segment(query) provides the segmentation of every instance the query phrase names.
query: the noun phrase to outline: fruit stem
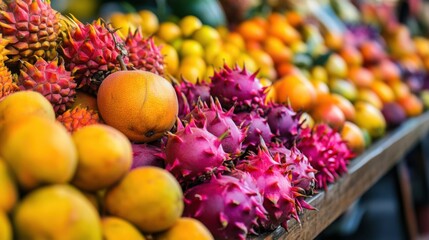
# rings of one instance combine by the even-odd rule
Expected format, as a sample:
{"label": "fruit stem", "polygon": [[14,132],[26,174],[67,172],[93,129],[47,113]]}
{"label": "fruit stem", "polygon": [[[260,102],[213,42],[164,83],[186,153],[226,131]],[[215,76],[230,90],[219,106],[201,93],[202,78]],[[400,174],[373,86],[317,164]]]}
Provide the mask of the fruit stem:
{"label": "fruit stem", "polygon": [[110,24],[108,24],[104,22],[106,28],[108,32],[112,34],[113,40],[115,44],[115,48],[119,51],[119,55],[116,58],[120,65],[122,71],[123,69],[123,71],[127,70],[127,67],[124,61],[124,57],[129,54],[128,53],[125,47],[123,42],[119,42],[117,41],[115,33],[118,29],[112,29],[110,28]]}

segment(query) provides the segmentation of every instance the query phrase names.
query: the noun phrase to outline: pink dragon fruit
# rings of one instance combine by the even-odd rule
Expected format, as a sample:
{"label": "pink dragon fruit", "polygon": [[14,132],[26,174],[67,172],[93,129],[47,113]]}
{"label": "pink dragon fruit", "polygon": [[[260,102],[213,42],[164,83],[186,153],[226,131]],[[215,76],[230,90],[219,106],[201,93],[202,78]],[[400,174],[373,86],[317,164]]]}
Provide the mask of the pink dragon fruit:
{"label": "pink dragon fruit", "polygon": [[237,108],[249,107],[253,104],[263,104],[265,97],[264,89],[259,80],[256,78],[257,72],[251,74],[244,68],[242,69],[237,65],[232,69],[225,64],[223,68],[214,74],[211,78],[212,82],[210,92],[211,95],[218,98],[223,106],[229,108],[237,104]]}
{"label": "pink dragon fruit", "polygon": [[262,198],[259,193],[258,190],[249,185],[249,178],[246,180],[240,179],[230,176],[220,176],[216,177],[212,177],[210,181],[193,187],[187,190],[184,195],[185,208],[183,216],[195,218],[202,222],[211,232],[216,239],[222,239],[245,240],[249,233],[256,234],[253,227],[257,227],[257,219],[266,219],[266,211],[262,204]]}
{"label": "pink dragon fruit", "polygon": [[274,142],[269,145],[269,149],[270,153],[274,156],[278,155],[278,157],[273,158],[279,160],[281,164],[287,164],[287,170],[290,170],[292,173],[292,186],[300,188],[308,195],[312,195],[315,185],[315,174],[317,171],[311,166],[309,161],[307,157],[299,151],[299,150],[295,145],[290,149],[287,148],[281,143]]}
{"label": "pink dragon fruit", "polygon": [[271,130],[275,135],[278,139],[285,143],[287,147],[291,147],[297,139],[298,136],[301,129],[301,125],[300,120],[301,113],[296,113],[293,109],[282,104],[271,103],[267,106],[266,115],[267,121],[269,125]]}
{"label": "pink dragon fruit", "polygon": [[218,138],[204,128],[198,128],[192,120],[185,128],[178,119],[178,128],[176,133],[169,134],[165,149],[166,159],[166,169],[172,173],[177,178],[180,183],[190,183],[196,180],[203,181],[217,171],[224,169],[223,162],[227,159],[227,155],[224,151],[220,141]]}
{"label": "pink dragon fruit", "polygon": [[268,220],[259,220],[260,225],[263,229],[272,230],[281,225],[287,229],[287,221],[292,218],[296,219],[299,222],[298,212],[302,211],[302,207],[313,209],[312,207],[305,202],[302,197],[300,200],[296,198],[305,196],[299,191],[300,189],[292,186],[291,179],[291,172],[287,170],[287,164],[280,164],[280,160],[274,160],[267,149],[260,148],[257,154],[250,155],[245,159],[237,164],[237,169],[247,172],[255,179],[264,199],[263,205],[268,210]]}
{"label": "pink dragon fruit", "polygon": [[131,168],[132,169],[142,166],[156,166],[161,168],[165,168],[164,163],[164,159],[165,157],[163,152],[162,149],[156,146],[148,144],[132,144],[133,156],[133,162]]}
{"label": "pink dragon fruit", "polygon": [[175,91],[178,96],[179,104],[179,117],[183,117],[187,115],[190,111],[192,109],[196,106],[199,100],[205,102],[209,102],[210,98],[210,86],[207,82],[203,81],[198,81],[194,84],[190,82],[183,80],[182,82],[174,85]]}
{"label": "pink dragon fruit", "polygon": [[193,118],[195,122],[198,127],[203,127],[205,126],[208,131],[221,139],[221,143],[223,148],[225,152],[231,154],[231,156],[237,156],[241,154],[241,149],[244,138],[244,134],[242,130],[235,124],[231,117],[232,113],[233,115],[234,108],[231,108],[228,112],[224,112],[218,100],[214,101],[211,97],[210,102],[210,107],[208,107],[207,103],[199,102],[198,106],[195,107],[187,117],[187,119]]}
{"label": "pink dragon fruit", "polygon": [[257,149],[261,142],[261,138],[266,142],[270,142],[273,136],[274,136],[268,124],[266,119],[261,116],[261,111],[254,110],[253,112],[247,113],[244,112],[235,114],[232,117],[235,123],[245,129],[245,138],[243,142],[243,148],[245,149],[247,148],[253,150]]}
{"label": "pink dragon fruit", "polygon": [[297,145],[298,149],[305,155],[307,156],[312,166],[318,171],[316,174],[317,188],[323,188],[327,189],[327,184],[332,183],[342,174],[347,172],[347,166],[350,160],[354,155],[341,138],[340,134],[325,124],[317,124],[313,129],[305,128],[301,133],[301,139]]}

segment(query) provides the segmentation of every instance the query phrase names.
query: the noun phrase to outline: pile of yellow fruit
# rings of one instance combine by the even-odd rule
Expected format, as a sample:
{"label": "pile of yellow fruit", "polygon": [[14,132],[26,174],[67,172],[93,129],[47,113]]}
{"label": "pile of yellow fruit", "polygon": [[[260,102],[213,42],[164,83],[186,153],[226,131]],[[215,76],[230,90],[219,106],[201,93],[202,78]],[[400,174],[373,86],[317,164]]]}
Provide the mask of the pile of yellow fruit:
{"label": "pile of yellow fruit", "polygon": [[72,133],[68,132],[60,122],[56,121],[53,107],[42,94],[32,91],[21,91],[9,95],[0,102],[0,240],[23,239],[83,239],[87,240],[116,239],[142,240],[151,233],[155,239],[179,239],[184,235],[196,239],[213,239],[210,233],[197,219],[181,218],[184,206],[182,189],[174,177],[164,169],[153,167],[142,167],[129,171],[133,158],[131,143],[126,136],[114,128],[104,124],[94,124],[83,127]]}

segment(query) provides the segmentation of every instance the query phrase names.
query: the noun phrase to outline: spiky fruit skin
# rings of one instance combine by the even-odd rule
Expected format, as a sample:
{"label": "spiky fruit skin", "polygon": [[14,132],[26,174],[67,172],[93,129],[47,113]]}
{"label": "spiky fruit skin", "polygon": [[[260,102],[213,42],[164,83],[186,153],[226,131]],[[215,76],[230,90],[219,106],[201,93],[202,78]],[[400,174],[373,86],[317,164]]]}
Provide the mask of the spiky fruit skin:
{"label": "spiky fruit skin", "polygon": [[133,156],[133,162],[131,168],[132,169],[143,166],[154,166],[162,168],[165,168],[164,160],[165,156],[162,155],[164,154],[162,150],[162,149],[156,146],[148,144],[132,144]]}
{"label": "spiky fruit skin", "polygon": [[244,139],[244,134],[242,130],[235,124],[231,117],[233,113],[234,109],[232,107],[228,112],[224,112],[219,102],[212,99],[210,103],[210,107],[205,103],[200,102],[200,104],[193,109],[187,118],[189,119],[191,118],[195,120],[195,124],[200,128],[205,127],[211,133],[221,139],[220,141],[225,152],[233,156],[237,156],[241,154],[242,143]]}
{"label": "spiky fruit skin", "polygon": [[266,109],[266,118],[271,130],[277,138],[283,142],[289,147],[293,145],[297,139],[298,136],[301,129],[300,118],[301,114],[297,113],[293,109],[282,104],[270,104]]}
{"label": "spiky fruit skin", "polygon": [[300,188],[308,195],[312,195],[315,187],[315,173],[317,172],[311,165],[307,157],[295,146],[290,149],[286,148],[283,144],[279,143],[271,143],[269,146],[269,151],[273,156],[278,155],[275,159],[280,160],[280,163],[287,165],[287,170],[290,170],[292,174],[292,186]]}
{"label": "spiky fruit skin", "polygon": [[262,228],[270,230],[274,229],[281,225],[287,229],[287,220],[294,218],[299,222],[298,211],[300,211],[300,205],[296,202],[296,197],[301,195],[297,188],[293,187],[289,176],[291,172],[287,170],[287,165],[281,164],[272,157],[267,149],[259,149],[258,154],[249,155],[235,167],[240,170],[247,172],[255,179],[264,199],[263,205],[268,210],[268,220],[259,221]]}
{"label": "spiky fruit skin", "polygon": [[130,31],[125,41],[125,47],[128,52],[129,60],[133,65],[136,69],[148,71],[162,76],[164,75],[164,58],[160,51],[159,47],[155,45],[153,37],[146,38],[148,39],[143,38],[142,32],[138,29],[133,33]]}
{"label": "spiky fruit skin", "polygon": [[13,64],[20,60],[35,63],[38,57],[50,60],[54,59],[57,55],[58,37],[60,28],[59,23],[59,13],[50,7],[50,1],[42,0],[15,0],[13,1],[5,1],[7,7],[0,12],[0,31],[5,39],[9,41],[7,47],[9,59],[6,64]]}
{"label": "spiky fruit skin", "polygon": [[196,186],[186,191],[184,195],[185,207],[183,216],[195,218],[202,222],[210,231],[216,239],[222,239],[245,240],[248,234],[253,232],[253,227],[255,227],[259,218],[264,218],[266,212],[262,204],[260,195],[256,190],[249,187],[243,180],[230,176],[219,176],[213,178],[208,182]]}
{"label": "spiky fruit skin", "polygon": [[61,114],[73,104],[76,93],[76,84],[72,77],[70,72],[66,70],[63,63],[58,64],[58,60],[54,60],[48,62],[41,58],[39,58],[34,65],[27,62],[23,62],[23,67],[21,70],[18,80],[18,85],[21,90],[31,90],[39,92],[49,100],[53,106],[56,113]]}
{"label": "spiky fruit skin", "polygon": [[75,108],[67,110],[67,111],[57,117],[57,120],[63,124],[69,132],[73,132],[85,126],[93,124],[100,123],[100,119],[98,113],[95,111],[91,109],[85,108],[78,106],[75,107]]}
{"label": "spiky fruit skin", "polygon": [[229,108],[236,104],[240,108],[245,107],[249,107],[253,104],[259,104],[264,102],[264,90],[262,85],[256,77],[257,72],[251,74],[244,68],[242,69],[238,66],[231,68],[225,64],[223,68],[216,72],[214,74],[211,78],[211,85],[210,94],[215,97],[217,97],[224,107]]}
{"label": "spiky fruit skin", "polygon": [[261,113],[258,113],[258,111],[253,111],[249,113],[238,113],[233,115],[232,117],[235,123],[242,128],[245,129],[245,137],[243,143],[243,149],[247,149],[254,150],[259,146],[261,142],[261,137],[264,142],[270,142],[274,135],[271,131],[266,119],[262,117]]}
{"label": "spiky fruit skin", "polygon": [[175,91],[178,96],[179,104],[179,117],[184,117],[197,105],[198,101],[206,102],[210,102],[210,86],[207,82],[203,81],[197,81],[195,84],[187,81],[183,81],[174,85]]}
{"label": "spiky fruit skin", "polygon": [[185,128],[179,124],[177,132],[169,135],[165,149],[166,159],[166,169],[172,173],[177,178],[180,183],[191,183],[197,180],[203,180],[219,170],[223,169],[222,165],[227,156],[222,147],[221,143],[218,138],[204,128],[198,128],[192,120]]}
{"label": "spiky fruit skin", "polygon": [[18,90],[19,89],[15,82],[14,83],[12,75],[9,70],[5,65],[5,61],[8,59],[6,55],[8,54],[8,52],[5,48],[9,41],[3,38],[2,39],[2,34],[0,34],[0,100],[4,97]]}
{"label": "spiky fruit skin", "polygon": [[[70,20],[74,26],[69,28],[63,39],[62,48],[62,54],[65,60],[66,69],[70,71],[75,80],[78,84],[77,88],[85,90],[92,93],[96,93],[100,84],[107,75],[120,69],[120,64],[118,58],[124,49],[122,41],[116,32],[112,32],[101,19],[96,20],[90,24],[84,24],[74,18]],[[126,55],[123,59],[126,65],[130,61]]]}
{"label": "spiky fruit skin", "polygon": [[347,166],[350,160],[354,155],[341,138],[340,134],[325,124],[317,124],[313,129],[307,128],[303,129],[300,140],[297,145],[298,149],[309,159],[311,165],[318,171],[316,174],[317,188],[327,188],[327,183],[333,183],[342,174],[347,173]]}

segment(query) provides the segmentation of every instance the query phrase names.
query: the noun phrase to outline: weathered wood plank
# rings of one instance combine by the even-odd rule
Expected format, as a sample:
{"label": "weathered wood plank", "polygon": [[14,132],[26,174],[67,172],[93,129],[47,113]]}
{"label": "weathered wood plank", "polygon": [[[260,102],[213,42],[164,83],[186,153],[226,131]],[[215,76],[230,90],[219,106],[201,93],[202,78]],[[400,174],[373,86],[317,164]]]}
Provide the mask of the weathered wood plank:
{"label": "weathered wood plank", "polygon": [[338,217],[347,210],[350,205],[374,184],[388,171],[406,154],[408,150],[421,140],[429,131],[429,112],[420,116],[409,120],[393,131],[375,143],[363,154],[352,161],[349,167],[349,173],[340,178],[335,184],[330,185],[327,192],[323,191],[308,200],[310,204],[318,209],[318,211],[309,211],[305,210],[301,217],[301,224],[297,224],[294,220],[289,221],[289,230],[287,233],[282,227],[268,235],[258,237],[258,239],[273,240],[298,239],[313,239],[328,226]]}

